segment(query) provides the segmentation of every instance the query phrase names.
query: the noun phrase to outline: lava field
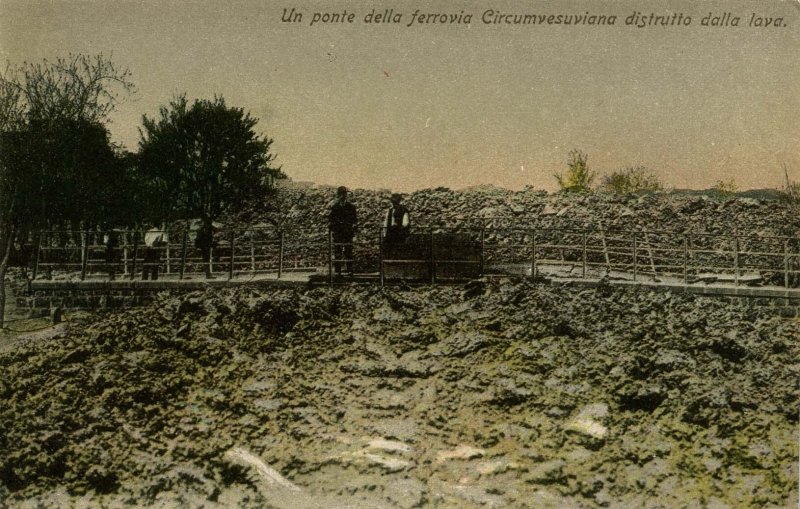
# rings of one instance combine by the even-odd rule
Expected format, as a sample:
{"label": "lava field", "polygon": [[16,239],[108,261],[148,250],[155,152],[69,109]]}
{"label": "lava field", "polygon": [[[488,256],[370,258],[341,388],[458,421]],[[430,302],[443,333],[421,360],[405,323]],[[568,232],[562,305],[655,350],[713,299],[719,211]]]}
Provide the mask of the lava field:
{"label": "lava field", "polygon": [[75,320],[49,334],[23,336],[0,351],[0,505],[11,507],[192,507],[338,508],[603,507],[693,508],[796,507],[798,502],[798,398],[800,323],[737,304],[683,294],[605,287],[587,289],[504,280],[472,282],[464,286],[405,288],[360,287],[277,289],[249,287],[160,297],[153,306]]}

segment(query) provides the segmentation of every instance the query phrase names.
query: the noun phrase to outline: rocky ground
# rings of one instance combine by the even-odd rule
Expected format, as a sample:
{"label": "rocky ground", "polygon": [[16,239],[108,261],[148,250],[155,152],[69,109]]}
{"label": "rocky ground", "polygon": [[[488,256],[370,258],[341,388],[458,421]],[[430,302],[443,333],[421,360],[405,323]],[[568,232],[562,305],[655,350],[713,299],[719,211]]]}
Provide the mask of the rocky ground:
{"label": "rocky ground", "polygon": [[[546,228],[596,228],[642,230],[666,230],[678,232],[725,234],[742,233],[765,236],[770,235],[796,236],[800,228],[800,216],[795,208],[776,199],[761,199],[742,195],[700,194],[681,192],[665,192],[631,195],[605,194],[548,193],[530,187],[515,191],[489,186],[481,186],[458,191],[441,188],[420,190],[405,195],[405,202],[411,212],[413,224],[421,226],[463,226],[467,224],[492,228],[507,226]],[[326,225],[327,214],[335,196],[335,188],[321,187],[296,188],[288,187],[278,193],[273,211],[265,217],[270,223],[293,226]],[[374,240],[374,231],[382,222],[389,203],[390,192],[357,189],[352,191],[350,197],[358,212],[365,240]]]}
{"label": "rocky ground", "polygon": [[[747,195],[698,194],[686,192],[667,192],[625,195],[601,193],[548,193],[530,188],[514,191],[488,185],[457,191],[442,188],[421,190],[406,194],[405,202],[410,211],[412,227],[422,228],[469,228],[473,239],[477,239],[479,228],[486,227],[486,254],[488,262],[511,263],[530,259],[530,254],[507,246],[518,245],[529,246],[533,242],[529,230],[537,228],[539,246],[550,244],[581,245],[580,231],[590,231],[589,244],[595,251],[590,262],[604,262],[601,251],[630,252],[632,239],[629,231],[639,232],[639,247],[653,245],[659,248],[655,253],[644,251],[656,265],[674,267],[683,263],[682,252],[688,246],[691,266],[733,267],[734,249],[744,253],[739,261],[745,269],[760,273],[766,283],[783,286],[784,249],[795,255],[800,251],[800,242],[793,240],[785,247],[783,240],[774,237],[797,237],[800,230],[800,215],[796,206],[761,193],[762,199]],[[301,258],[309,260],[309,246],[325,245],[327,216],[335,194],[335,188],[319,187],[297,188],[288,186],[277,195],[273,211],[260,219],[263,224],[269,223],[289,229],[288,242],[302,245]],[[358,259],[366,256],[360,250],[375,248],[377,236],[389,203],[389,192],[357,189],[350,194],[358,213],[360,228],[355,240]],[[615,263],[632,263],[630,257],[612,254]],[[297,248],[288,247],[286,260],[297,258]],[[326,253],[323,248],[314,263],[324,266]],[[538,256],[555,257],[555,252],[541,251]],[[800,285],[800,278],[792,275],[790,285]],[[789,262],[793,270],[797,269],[798,257]],[[360,267],[356,270],[375,271],[374,267]],[[316,230],[297,230],[315,224]],[[590,232],[599,230],[610,232],[602,235]],[[732,235],[740,236],[735,246]],[[765,256],[746,253],[774,253]]]}
{"label": "rocky ground", "polygon": [[0,507],[271,507],[276,508],[665,507],[796,507],[798,503],[798,392],[800,323],[719,301],[685,295],[603,287],[590,290],[507,281],[475,282],[463,287],[392,289],[365,287],[282,290],[247,288],[164,297],[149,308],[90,318],[48,333],[21,337],[0,354]]}

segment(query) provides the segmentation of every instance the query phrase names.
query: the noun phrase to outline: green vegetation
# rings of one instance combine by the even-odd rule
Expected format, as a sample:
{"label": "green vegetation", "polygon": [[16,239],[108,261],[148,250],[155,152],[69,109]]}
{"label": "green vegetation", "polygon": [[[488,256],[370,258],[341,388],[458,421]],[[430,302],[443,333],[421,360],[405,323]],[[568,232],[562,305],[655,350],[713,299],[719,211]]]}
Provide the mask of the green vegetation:
{"label": "green vegetation", "polygon": [[272,166],[275,156],[270,151],[273,140],[254,132],[257,120],[241,109],[227,106],[222,97],[190,103],[183,94],[162,109],[155,119],[144,117],[138,154],[126,152],[111,142],[107,124],[120,99],[136,92],[128,69],[118,67],[111,59],[102,55],[80,55],[37,63],[10,64],[0,74],[0,328],[3,324],[5,299],[4,279],[15,244],[28,243],[39,229],[102,230],[199,217],[207,228],[223,214],[234,214],[263,209],[272,191],[272,180],[283,176],[281,169]]}
{"label": "green vegetation", "polygon": [[717,181],[714,185],[712,189],[719,195],[723,197],[730,197],[734,195],[738,192],[738,186],[734,178],[728,179],[721,179]]}
{"label": "green vegetation", "polygon": [[110,143],[106,124],[120,97],[134,92],[128,69],[119,69],[108,57],[78,55],[37,64],[25,63],[16,67],[9,64],[0,76],[0,327],[3,323],[5,300],[4,280],[12,248],[16,241],[35,229],[58,226],[84,227],[97,222],[120,204],[113,203],[113,193],[109,192],[120,179],[123,168],[120,152]]}
{"label": "green vegetation", "polygon": [[149,177],[156,195],[162,197],[157,215],[163,220],[199,218],[210,232],[212,223],[225,213],[237,213],[248,207],[263,205],[272,191],[271,180],[282,176],[280,169],[270,166],[276,156],[269,151],[274,140],[258,135],[254,130],[258,120],[242,109],[227,106],[223,97],[216,97],[212,100],[196,100],[190,105],[185,95],[181,95],[160,109],[158,118],[152,119],[144,116],[140,142],[139,163],[143,174]]}
{"label": "green vegetation", "polygon": [[644,167],[640,166],[636,166],[617,171],[603,177],[600,189],[617,194],[630,194],[640,192],[654,192],[661,191],[665,188],[658,178]]}
{"label": "green vegetation", "polygon": [[782,201],[794,207],[800,207],[800,182],[796,181],[790,180],[788,175],[788,171],[785,164],[784,165],[785,182],[783,186],[779,191],[779,196]]}
{"label": "green vegetation", "polygon": [[569,152],[567,164],[569,169],[563,174],[555,174],[554,176],[557,180],[559,187],[562,191],[573,192],[590,192],[595,178],[595,174],[588,166],[587,162],[588,156],[576,148]]}

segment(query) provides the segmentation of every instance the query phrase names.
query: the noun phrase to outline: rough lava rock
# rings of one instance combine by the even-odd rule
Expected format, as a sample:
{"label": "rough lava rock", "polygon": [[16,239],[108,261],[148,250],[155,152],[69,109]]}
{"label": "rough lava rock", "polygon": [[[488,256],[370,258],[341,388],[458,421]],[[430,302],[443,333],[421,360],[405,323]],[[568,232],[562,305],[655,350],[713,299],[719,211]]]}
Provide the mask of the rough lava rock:
{"label": "rough lava rock", "polygon": [[[97,316],[62,333],[16,344],[0,351],[0,506],[9,507],[414,507],[619,507],[695,507],[701,499],[720,507],[796,507],[800,323],[734,304],[690,295],[612,288],[599,292],[510,281],[484,281],[467,287],[275,289],[239,288],[162,297],[151,307]],[[225,459],[230,450],[246,450],[251,467]],[[265,488],[263,472],[298,489]],[[435,202],[444,191],[430,191],[419,196]],[[691,207],[703,212],[710,206],[703,201]],[[531,204],[545,198],[530,192]]]}

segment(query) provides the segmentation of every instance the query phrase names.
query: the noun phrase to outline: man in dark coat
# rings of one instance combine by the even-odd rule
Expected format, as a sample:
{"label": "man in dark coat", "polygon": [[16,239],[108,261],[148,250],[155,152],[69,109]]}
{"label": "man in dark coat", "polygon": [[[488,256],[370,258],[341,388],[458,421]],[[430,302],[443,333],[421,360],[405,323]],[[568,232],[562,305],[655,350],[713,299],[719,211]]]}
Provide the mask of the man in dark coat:
{"label": "man in dark coat", "polygon": [[333,255],[335,262],[335,268],[337,275],[341,274],[343,260],[346,265],[348,273],[353,274],[353,241],[357,228],[357,213],[354,205],[348,201],[348,191],[346,187],[342,186],[337,189],[336,200],[330,211],[329,218],[329,226],[332,236],[334,250]]}
{"label": "man in dark coat", "polygon": [[144,238],[144,254],[142,279],[147,280],[149,275],[152,279],[157,281],[160,262],[161,251],[167,244],[167,237],[164,228],[158,229],[152,227],[146,231]]}
{"label": "man in dark coat", "polygon": [[398,193],[393,193],[390,198],[391,206],[387,211],[384,219],[385,237],[385,241],[388,257],[394,257],[399,246],[403,244],[408,236],[410,228],[410,221],[408,209],[402,203],[402,195]]}
{"label": "man in dark coat", "polygon": [[199,228],[195,241],[195,247],[199,249],[201,253],[203,266],[202,270],[205,274],[206,278],[212,278],[211,261],[211,251],[215,246],[213,226],[212,222],[203,220]]}
{"label": "man in dark coat", "polygon": [[111,229],[107,229],[104,235],[105,253],[106,269],[108,273],[109,280],[113,280],[115,279],[120,260],[120,254],[118,249],[119,245],[119,233]]}

